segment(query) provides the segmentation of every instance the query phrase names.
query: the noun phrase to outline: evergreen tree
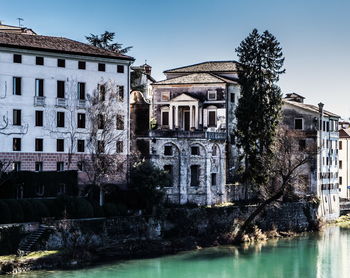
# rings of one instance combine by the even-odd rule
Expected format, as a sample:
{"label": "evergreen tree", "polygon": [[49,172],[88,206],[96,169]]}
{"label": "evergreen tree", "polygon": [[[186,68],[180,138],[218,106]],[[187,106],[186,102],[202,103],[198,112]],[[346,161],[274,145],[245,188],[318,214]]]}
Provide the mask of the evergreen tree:
{"label": "evergreen tree", "polygon": [[285,72],[283,68],[284,59],[280,44],[272,34],[267,31],[260,35],[258,30],[254,29],[241,43],[236,50],[240,62],[238,75],[241,86],[241,96],[235,113],[237,119],[236,140],[238,147],[243,151],[240,157],[241,165],[238,175],[241,181],[248,185],[253,185],[257,190],[257,186],[268,183],[270,178],[269,171],[270,164],[273,151],[273,144],[276,137],[276,132],[280,117],[282,102],[282,97],[280,88],[276,84],[279,79],[279,75]]}
{"label": "evergreen tree", "polygon": [[129,47],[123,48],[121,43],[112,43],[115,38],[115,33],[113,32],[105,31],[103,34],[99,35],[89,34],[91,35],[85,37],[90,44],[97,47],[105,49],[111,51],[123,54],[127,53],[132,47]]}

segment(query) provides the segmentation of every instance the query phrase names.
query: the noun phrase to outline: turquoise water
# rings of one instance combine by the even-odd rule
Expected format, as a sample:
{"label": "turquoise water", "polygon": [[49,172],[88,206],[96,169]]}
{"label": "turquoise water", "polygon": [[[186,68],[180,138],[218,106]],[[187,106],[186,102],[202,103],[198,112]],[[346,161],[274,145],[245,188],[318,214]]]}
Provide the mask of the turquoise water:
{"label": "turquoise water", "polygon": [[279,277],[288,278],[315,277],[320,278],[327,277],[341,278],[350,277],[350,229],[343,229],[333,225],[320,233],[294,239],[288,239],[276,240],[248,247],[229,247],[209,248],[196,251],[186,252],[176,255],[153,259],[137,260],[115,263],[82,270],[71,271],[35,272],[27,274],[14,275],[23,278],[39,278],[43,277],[56,278],[66,278],[70,277],[81,278],[163,278],[211,278],[215,277],[230,278],[238,277],[243,278],[265,278]]}

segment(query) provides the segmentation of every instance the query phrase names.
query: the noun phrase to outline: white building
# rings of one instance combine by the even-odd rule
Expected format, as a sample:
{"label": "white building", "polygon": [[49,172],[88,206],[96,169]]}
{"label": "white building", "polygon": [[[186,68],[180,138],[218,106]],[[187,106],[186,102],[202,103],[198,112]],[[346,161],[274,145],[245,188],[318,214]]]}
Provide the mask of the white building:
{"label": "white building", "polygon": [[[87,96],[99,88],[102,90],[106,84],[113,84],[120,96],[116,118],[122,119],[122,127],[118,126],[118,132],[122,133],[115,151],[126,158],[129,152],[129,71],[133,58],[128,56],[108,51],[65,38],[0,32],[0,160],[12,161],[16,170],[29,171],[47,171],[80,170],[79,159],[89,152],[86,143],[89,125],[87,111]],[[72,162],[68,164],[68,154],[71,150],[72,156]]]}
{"label": "white building", "polygon": [[346,199],[350,199],[350,164],[349,166],[350,160],[350,128],[339,129],[339,191],[340,197]]}

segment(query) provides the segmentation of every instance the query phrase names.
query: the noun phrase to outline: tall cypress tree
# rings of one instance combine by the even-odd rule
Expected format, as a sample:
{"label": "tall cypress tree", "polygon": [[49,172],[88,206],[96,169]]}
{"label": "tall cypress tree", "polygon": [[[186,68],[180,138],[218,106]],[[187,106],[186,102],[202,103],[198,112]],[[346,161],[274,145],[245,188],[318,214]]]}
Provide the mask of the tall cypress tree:
{"label": "tall cypress tree", "polygon": [[235,113],[237,119],[236,140],[238,147],[243,151],[240,157],[241,163],[241,168],[239,172],[241,181],[248,185],[258,186],[269,182],[269,172],[270,158],[272,155],[272,148],[280,118],[282,102],[282,96],[280,88],[276,84],[279,79],[279,75],[285,72],[283,68],[284,59],[280,44],[274,36],[267,31],[259,35],[258,29],[254,29],[240,44],[236,50],[240,63],[238,75],[241,86],[241,96]]}

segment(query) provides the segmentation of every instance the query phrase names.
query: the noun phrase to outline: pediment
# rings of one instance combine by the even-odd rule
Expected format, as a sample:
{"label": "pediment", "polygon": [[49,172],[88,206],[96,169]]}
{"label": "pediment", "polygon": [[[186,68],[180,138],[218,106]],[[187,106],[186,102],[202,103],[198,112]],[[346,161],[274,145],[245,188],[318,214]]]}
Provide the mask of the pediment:
{"label": "pediment", "polygon": [[198,102],[198,99],[192,97],[185,93],[182,93],[182,94],[172,99],[171,98],[171,102]]}

